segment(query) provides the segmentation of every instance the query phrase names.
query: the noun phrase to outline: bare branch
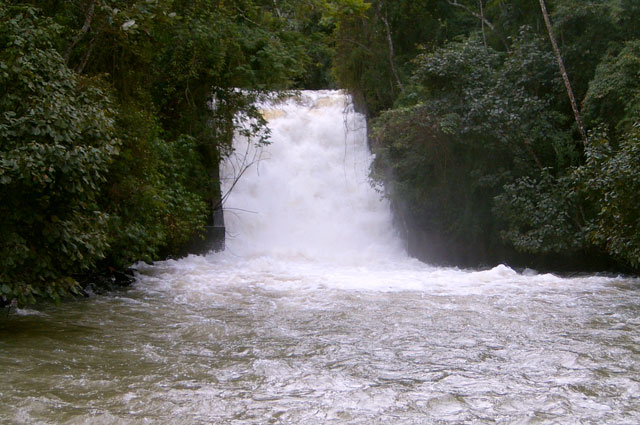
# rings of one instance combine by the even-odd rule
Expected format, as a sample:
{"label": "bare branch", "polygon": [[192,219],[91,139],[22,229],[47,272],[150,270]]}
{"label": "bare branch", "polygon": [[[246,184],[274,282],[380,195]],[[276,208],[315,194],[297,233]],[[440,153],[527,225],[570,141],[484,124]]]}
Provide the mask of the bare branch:
{"label": "bare branch", "polygon": [[222,208],[227,199],[245,172],[255,164],[259,164],[262,159],[262,149],[254,149],[252,158],[250,155],[252,144],[251,140],[247,139],[247,147],[241,157],[234,154],[235,158],[235,163],[230,157],[228,160],[233,170],[233,175],[231,178],[233,181],[228,190],[222,195],[220,199],[214,207],[214,209]]}
{"label": "bare branch", "polygon": [[355,40],[344,38],[339,38],[335,40],[338,41],[350,43],[354,44],[360,47],[368,53],[372,55],[373,55],[374,52],[367,46]]}
{"label": "bare branch", "polygon": [[82,73],[88,62],[92,52],[95,45],[95,38],[92,38],[90,42],[87,50],[83,57],[82,61],[81,62],[76,69],[77,74],[78,73]]}
{"label": "bare branch", "polygon": [[458,3],[457,0],[447,0],[448,3],[453,6],[462,8],[468,12],[475,17],[481,20],[483,24],[490,28],[493,31],[495,31],[495,28],[492,23],[487,20],[483,15],[479,15],[471,9],[465,5]]}
{"label": "bare branch", "polygon": [[78,44],[89,30],[92,22],[95,10],[95,0],[90,0],[89,4],[85,13],[85,20],[80,32],[73,40],[66,50],[64,57],[66,63],[68,64],[71,54],[76,45]]}
{"label": "bare branch", "polygon": [[279,8],[278,9],[277,0],[273,0],[274,8],[276,12],[276,14],[280,19],[282,16],[282,15]]}

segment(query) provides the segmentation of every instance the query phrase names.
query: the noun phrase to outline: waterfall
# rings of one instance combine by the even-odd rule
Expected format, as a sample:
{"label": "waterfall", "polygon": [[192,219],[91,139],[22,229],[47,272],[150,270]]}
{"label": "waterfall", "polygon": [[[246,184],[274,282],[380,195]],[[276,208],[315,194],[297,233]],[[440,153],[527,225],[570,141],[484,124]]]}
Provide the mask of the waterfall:
{"label": "waterfall", "polygon": [[366,122],[364,115],[355,112],[349,96],[339,91],[304,91],[298,96],[279,104],[265,106],[263,114],[271,131],[270,145],[258,147],[246,137],[237,136],[234,141],[235,152],[222,166],[223,191],[231,191],[225,204],[225,221],[227,228],[226,250],[241,257],[270,257],[337,261],[354,263],[406,256],[399,238],[393,228],[390,206],[369,178],[369,170],[373,157],[368,148]]}
{"label": "waterfall", "polygon": [[350,424],[570,423],[640,424],[640,353],[639,280],[586,276],[564,279],[550,274],[518,273],[504,265],[481,271],[433,267],[406,256],[392,227],[389,205],[369,183],[368,170],[372,157],[367,148],[364,117],[354,112],[346,95],[328,92],[303,92],[301,98],[264,109],[273,135],[271,144],[258,149],[240,136],[235,139],[236,154],[224,164],[225,190],[243,173],[226,201],[227,250],[138,265],[134,287],[64,305],[64,309],[43,305],[0,319],[0,364],[4,385],[0,391],[0,423],[237,424]]}

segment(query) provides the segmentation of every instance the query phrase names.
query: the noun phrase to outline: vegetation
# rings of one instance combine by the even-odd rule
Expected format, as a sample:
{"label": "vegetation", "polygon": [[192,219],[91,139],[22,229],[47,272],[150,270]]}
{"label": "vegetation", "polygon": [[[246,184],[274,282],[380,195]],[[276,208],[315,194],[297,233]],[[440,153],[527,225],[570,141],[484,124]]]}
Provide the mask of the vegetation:
{"label": "vegetation", "polygon": [[0,290],[5,298],[15,298],[22,303],[34,300],[34,296],[46,296],[55,299],[75,289],[75,282],[70,275],[87,269],[103,256],[108,248],[106,226],[109,216],[98,208],[99,187],[106,181],[110,163],[117,152],[119,142],[115,135],[114,113],[107,96],[94,81],[77,75],[67,68],[62,57],[52,46],[60,27],[50,20],[38,17],[32,9],[11,10],[5,6],[0,6],[0,40],[3,50],[0,78],[1,96],[0,137],[2,141],[0,156],[0,236]]}
{"label": "vegetation", "polygon": [[[339,83],[353,90],[373,123],[374,177],[384,180],[401,225],[406,229],[411,252],[429,261],[469,265],[505,262],[551,268],[593,268],[612,267],[637,270],[640,263],[639,248],[640,225],[635,194],[640,167],[637,144],[639,113],[639,28],[632,23],[639,18],[640,8],[635,1],[591,0],[501,1],[481,0],[423,0],[416,2],[370,0],[363,14],[343,17],[337,29],[334,73]],[[547,11],[550,28],[545,25]]]}

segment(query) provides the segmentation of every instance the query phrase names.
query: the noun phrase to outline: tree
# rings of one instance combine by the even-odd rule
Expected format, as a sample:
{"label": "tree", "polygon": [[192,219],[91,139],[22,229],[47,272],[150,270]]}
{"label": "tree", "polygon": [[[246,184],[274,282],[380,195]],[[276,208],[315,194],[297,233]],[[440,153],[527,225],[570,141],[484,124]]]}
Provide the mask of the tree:
{"label": "tree", "polygon": [[548,32],[558,64],[567,92],[577,125],[583,141],[584,143],[586,140],[586,133],[573,91],[571,85],[568,75],[566,71],[562,57],[555,38],[544,0],[539,0],[542,12]]}
{"label": "tree", "polygon": [[[374,121],[373,146],[376,155],[375,172],[386,180],[395,209],[411,227],[420,229],[423,238],[449,251],[449,259],[472,264],[476,261],[488,261],[506,249],[498,239],[502,224],[494,209],[493,199],[502,193],[504,185],[526,176],[536,178],[549,169],[561,169],[571,162],[575,156],[563,128],[563,118],[548,107],[560,84],[555,72],[553,55],[542,50],[540,40],[525,29],[512,43],[510,52],[505,54],[485,46],[480,37],[473,36],[463,41],[451,42],[432,52],[425,51],[414,60],[416,67],[410,90],[396,102],[400,106],[384,113]],[[431,252],[428,258],[433,261],[439,253]],[[421,234],[413,230],[412,237]]]}
{"label": "tree", "polygon": [[636,269],[640,268],[640,213],[638,209],[640,201],[640,123],[636,123],[631,129],[622,135],[615,148],[605,133],[595,133],[591,136],[585,152],[586,156],[585,164],[575,169],[573,173],[576,188],[592,206],[593,212],[585,226],[585,235],[588,241],[598,247],[603,249],[613,257]]}
{"label": "tree", "polygon": [[588,91],[583,103],[586,121],[594,127],[604,124],[608,129],[610,141],[615,142],[618,138],[630,130],[640,115],[640,59],[640,40],[629,40],[618,53],[606,55],[598,65],[593,78],[590,82]]}
{"label": "tree", "polygon": [[79,77],[67,68],[64,58],[54,49],[54,41],[61,28],[30,8],[3,5],[0,9],[0,160],[0,243],[0,293],[5,300],[16,299],[20,305],[36,301],[34,297],[44,297],[56,300],[77,290],[77,283],[73,276],[92,267],[104,254],[107,247],[106,223],[108,216],[98,208],[97,198],[118,145],[114,130],[114,112],[100,81]]}

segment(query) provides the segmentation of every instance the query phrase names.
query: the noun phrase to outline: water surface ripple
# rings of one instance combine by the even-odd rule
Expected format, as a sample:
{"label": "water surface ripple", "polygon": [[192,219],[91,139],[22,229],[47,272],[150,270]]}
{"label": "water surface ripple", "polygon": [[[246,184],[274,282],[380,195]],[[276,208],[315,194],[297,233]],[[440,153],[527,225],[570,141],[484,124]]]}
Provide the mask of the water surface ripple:
{"label": "water surface ripple", "polygon": [[[57,308],[21,311],[0,322],[0,364],[4,381],[0,391],[0,423],[13,424],[340,424],[435,424],[480,423],[636,424],[640,422],[640,316],[637,280],[602,278],[561,279],[551,275],[523,276],[502,267],[484,273],[439,269],[414,264],[412,269],[393,270],[393,264],[377,270],[334,268],[330,277],[312,273],[328,265],[288,264],[290,272],[264,274],[264,260],[244,261],[234,266],[222,254],[142,267],[136,288],[111,296],[101,296]],[[353,285],[346,289],[337,286],[357,274],[379,280],[371,290]],[[387,274],[413,284],[413,289],[381,284]]]}

